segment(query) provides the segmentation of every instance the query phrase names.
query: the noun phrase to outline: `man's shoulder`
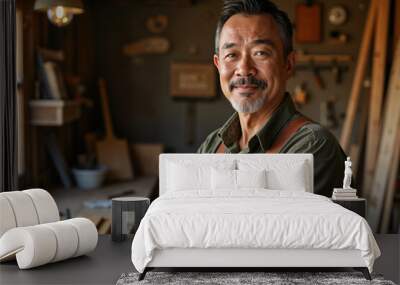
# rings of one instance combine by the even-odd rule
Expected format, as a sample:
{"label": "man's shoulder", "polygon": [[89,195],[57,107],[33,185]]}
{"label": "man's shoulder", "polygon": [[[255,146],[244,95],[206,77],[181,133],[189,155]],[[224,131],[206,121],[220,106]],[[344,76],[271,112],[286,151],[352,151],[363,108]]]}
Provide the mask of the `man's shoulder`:
{"label": "man's shoulder", "polygon": [[220,141],[219,133],[221,129],[221,128],[222,127],[218,128],[211,132],[206,138],[204,142],[212,142],[216,140]]}
{"label": "man's shoulder", "polygon": [[305,125],[298,130],[288,142],[284,149],[289,150],[296,152],[309,151],[313,152],[323,148],[335,149],[339,150],[340,146],[335,136],[326,128],[315,122],[310,122]]}
{"label": "man's shoulder", "polygon": [[307,135],[308,135],[310,139],[315,140],[331,140],[336,142],[337,140],[333,134],[325,127],[316,122],[310,122],[302,127],[299,131],[305,132],[303,133]]}
{"label": "man's shoulder", "polygon": [[221,140],[218,134],[221,128],[221,127],[213,131],[208,135],[204,141],[200,146],[197,151],[199,153],[210,153],[215,152],[215,148],[220,144]]}

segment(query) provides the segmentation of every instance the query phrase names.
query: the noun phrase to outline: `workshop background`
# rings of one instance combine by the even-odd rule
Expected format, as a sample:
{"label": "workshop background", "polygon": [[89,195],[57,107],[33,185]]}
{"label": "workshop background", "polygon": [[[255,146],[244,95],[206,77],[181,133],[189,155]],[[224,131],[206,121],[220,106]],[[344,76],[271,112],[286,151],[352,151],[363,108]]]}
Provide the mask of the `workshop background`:
{"label": "workshop background", "polygon": [[[209,133],[222,125],[233,112],[231,106],[225,99],[218,88],[218,97],[207,101],[176,101],[171,98],[169,84],[169,74],[171,63],[178,62],[212,64],[215,28],[221,6],[221,1],[204,0],[182,7],[178,5],[147,5],[140,1],[95,1],[87,8],[92,10],[91,26],[96,28],[91,32],[95,47],[95,60],[97,72],[109,81],[110,103],[116,130],[119,135],[133,141],[152,142],[163,142],[171,151],[182,152],[194,152]],[[331,128],[337,137],[339,136],[354,71],[355,59],[342,65],[348,70],[343,71],[341,82],[335,82],[333,73],[334,65],[329,63],[329,68],[319,71],[325,88],[318,87],[310,65],[308,69],[298,69],[296,75],[289,83],[288,90],[292,93],[297,86],[303,84],[309,96],[307,103],[300,107],[305,114],[318,121],[322,121],[329,126],[338,124]],[[348,1],[345,6],[349,17],[343,25],[335,26],[327,19],[329,10],[340,3],[335,1],[324,1],[321,11],[321,39],[318,43],[303,44],[295,42],[295,49],[310,53],[337,54],[346,54],[356,59],[362,34],[360,30],[364,23],[368,8],[368,1]],[[160,35],[170,42],[171,47],[168,52],[158,55],[151,54],[127,56],[121,51],[125,45],[155,35],[146,28],[146,23],[153,15],[165,15],[168,19],[168,26]],[[189,138],[186,132],[187,110],[190,104],[194,104],[193,138]],[[298,1],[291,0],[276,2],[283,10],[287,11],[292,20],[295,19],[295,8]],[[330,35],[335,32],[346,34],[349,39],[345,42],[335,41]],[[332,114],[327,108],[327,103],[334,100]],[[188,138],[193,144],[187,144]]]}
{"label": "workshop background", "polygon": [[[215,30],[222,2],[213,0],[144,0],[140,1],[120,0],[84,0],[82,13],[74,16],[71,22],[61,27],[52,24],[35,0],[17,1],[17,76],[19,80],[19,161],[20,185],[39,186],[67,196],[66,189],[82,188],[78,181],[79,169],[96,168],[104,161],[119,165],[118,173],[103,186],[125,191],[135,188],[147,188],[142,193],[150,193],[157,183],[157,157],[161,152],[194,153],[209,133],[222,125],[233,114],[233,109],[220,90],[217,72],[212,63]],[[398,117],[394,111],[392,121],[384,124],[386,106],[398,104],[388,87],[391,76],[391,65],[395,66],[395,48],[400,32],[400,0],[313,1],[277,0],[276,4],[289,15],[294,24],[294,44],[298,54],[296,74],[288,83],[288,89],[301,112],[328,128],[342,144],[353,160],[353,168],[360,192],[366,187],[365,197],[371,197],[372,205],[380,213],[381,209],[388,206],[385,231],[397,231],[400,220],[398,174]],[[367,149],[368,133],[377,141],[386,136],[390,151],[382,152],[378,146]],[[103,147],[98,143],[104,139],[107,112],[114,134],[120,141],[106,139]],[[149,176],[156,177],[150,182],[142,183],[140,179]],[[369,99],[372,88],[379,95],[377,99]],[[107,150],[100,155],[95,151],[102,147]],[[121,150],[116,156],[111,150]],[[387,164],[388,156],[394,160]],[[368,106],[378,106],[378,111]],[[86,191],[87,198],[92,196]]]}

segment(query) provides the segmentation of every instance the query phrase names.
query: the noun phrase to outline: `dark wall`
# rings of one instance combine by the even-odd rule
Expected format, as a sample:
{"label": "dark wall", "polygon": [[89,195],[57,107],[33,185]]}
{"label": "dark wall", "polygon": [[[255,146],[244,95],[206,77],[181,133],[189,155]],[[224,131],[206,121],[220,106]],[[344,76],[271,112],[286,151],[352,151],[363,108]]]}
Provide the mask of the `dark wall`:
{"label": "dark wall", "polygon": [[[222,1],[212,0],[200,0],[189,6],[174,4],[151,5],[147,3],[156,1],[137,1],[119,0],[117,1],[91,1],[86,4],[93,15],[92,19],[96,72],[98,76],[102,76],[108,81],[109,98],[116,135],[127,138],[131,142],[157,142],[164,143],[169,151],[184,152],[194,152],[209,133],[223,124],[233,111],[229,103],[220,94],[216,100],[195,103],[195,140],[191,146],[186,143],[185,123],[187,119],[186,112],[188,103],[173,101],[169,93],[169,70],[171,62],[192,62],[211,63],[212,59],[215,28]],[[355,65],[355,61],[349,65],[349,70],[343,74],[343,82],[339,85],[335,84],[330,70],[321,71],[327,87],[324,91],[317,88],[310,71],[299,71],[288,85],[288,90],[292,91],[295,85],[305,82],[311,96],[309,103],[302,108],[303,113],[319,121],[321,103],[332,95],[337,97],[336,109],[338,113],[344,113],[349,94]],[[369,1],[358,0],[346,1],[323,1],[325,17],[329,7],[335,4],[345,4],[350,13],[349,21],[339,29],[347,31],[351,38],[350,43],[343,45],[328,44],[324,41],[319,45],[296,46],[309,52],[320,53],[350,53],[356,58]],[[171,50],[165,55],[147,55],[131,57],[123,55],[122,49],[125,44],[153,35],[144,27],[147,17],[158,14],[168,15],[169,21],[168,29],[161,34],[170,40]],[[297,1],[296,0],[276,1],[280,7],[287,11],[292,19]],[[324,17],[323,23],[325,40],[332,29]],[[188,51],[192,46],[197,48],[198,54],[192,54]],[[340,128],[332,131],[338,136]]]}

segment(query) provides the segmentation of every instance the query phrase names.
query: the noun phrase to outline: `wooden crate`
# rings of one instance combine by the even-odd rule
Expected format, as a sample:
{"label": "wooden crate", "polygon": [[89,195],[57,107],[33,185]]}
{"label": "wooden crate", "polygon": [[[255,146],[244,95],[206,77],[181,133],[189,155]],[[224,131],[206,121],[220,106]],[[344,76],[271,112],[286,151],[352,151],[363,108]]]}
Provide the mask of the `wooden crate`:
{"label": "wooden crate", "polygon": [[81,113],[79,103],[74,101],[56,100],[32,100],[29,102],[30,110],[30,124],[38,126],[60,126],[73,121],[79,118]]}
{"label": "wooden crate", "polygon": [[159,155],[164,152],[164,145],[155,143],[153,144],[140,143],[131,144],[132,160],[140,175],[158,175],[158,171]]}

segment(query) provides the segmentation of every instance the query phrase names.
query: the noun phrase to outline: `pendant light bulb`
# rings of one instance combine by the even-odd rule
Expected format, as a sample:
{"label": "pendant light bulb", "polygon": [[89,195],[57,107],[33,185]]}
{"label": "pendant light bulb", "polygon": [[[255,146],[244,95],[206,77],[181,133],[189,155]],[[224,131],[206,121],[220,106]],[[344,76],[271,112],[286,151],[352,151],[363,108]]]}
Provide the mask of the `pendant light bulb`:
{"label": "pendant light bulb", "polygon": [[72,20],[75,14],[80,14],[84,13],[84,8],[82,0],[36,0],[34,6],[34,10],[40,12],[47,13],[48,18],[51,23],[58,27],[62,27],[68,25]]}
{"label": "pendant light bulb", "polygon": [[48,19],[49,19],[51,23],[58,27],[62,27],[67,25],[72,21],[74,14],[74,13],[67,8],[62,6],[55,6],[48,9],[47,12]]}

